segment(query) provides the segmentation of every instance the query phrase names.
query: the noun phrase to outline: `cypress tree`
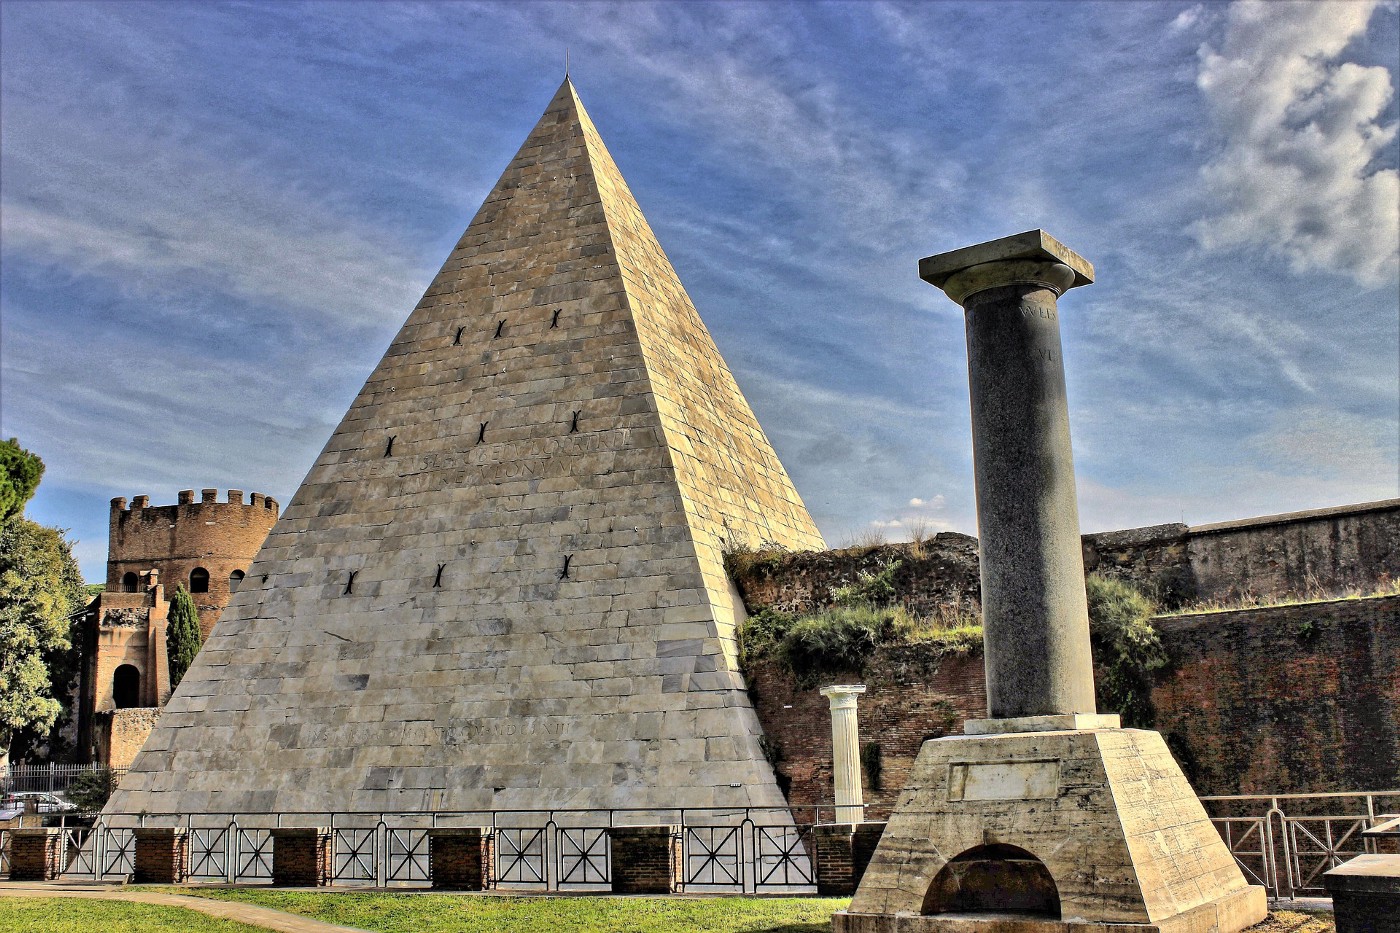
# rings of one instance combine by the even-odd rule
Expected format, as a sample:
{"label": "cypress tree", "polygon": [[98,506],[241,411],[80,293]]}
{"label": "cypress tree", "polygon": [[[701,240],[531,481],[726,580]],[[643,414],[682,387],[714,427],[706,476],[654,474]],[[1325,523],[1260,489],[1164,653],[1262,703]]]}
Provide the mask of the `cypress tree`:
{"label": "cypress tree", "polygon": [[172,691],[176,688],[193,661],[201,646],[202,638],[197,610],[192,598],[181,583],[171,601],[166,632],[170,682]]}

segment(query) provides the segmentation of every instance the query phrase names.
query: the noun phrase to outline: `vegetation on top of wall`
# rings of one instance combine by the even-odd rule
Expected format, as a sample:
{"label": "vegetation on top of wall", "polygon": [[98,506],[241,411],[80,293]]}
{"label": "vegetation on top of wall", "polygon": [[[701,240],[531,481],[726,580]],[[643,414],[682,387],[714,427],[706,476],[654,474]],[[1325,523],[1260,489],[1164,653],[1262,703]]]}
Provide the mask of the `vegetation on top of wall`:
{"label": "vegetation on top of wall", "polygon": [[1185,616],[1230,611],[1280,607],[1310,603],[1390,597],[1400,595],[1400,579],[1383,575],[1371,585],[1353,587],[1339,590],[1314,583],[1299,592],[1287,595],[1248,593],[1234,598],[1199,601],[1159,614],[1165,617]]}
{"label": "vegetation on top of wall", "polygon": [[862,571],[854,582],[833,590],[834,605],[819,612],[797,615],[766,608],[754,613],[739,630],[741,660],[746,668],[760,658],[775,658],[794,676],[801,687],[810,688],[825,676],[862,672],[867,660],[880,645],[923,643],[939,653],[960,653],[980,649],[982,642],[980,621],[975,614],[950,610],[927,617],[915,617],[903,606],[895,603],[894,577],[902,561],[894,559],[883,562],[878,570]]}
{"label": "vegetation on top of wall", "polygon": [[1151,673],[1167,665],[1167,654],[1151,622],[1157,606],[1132,586],[1122,580],[1092,574],[1086,580],[1091,639],[1099,672],[1096,682],[1098,703],[1101,710],[1117,712],[1127,727],[1146,728],[1153,724],[1154,712],[1151,700]]}

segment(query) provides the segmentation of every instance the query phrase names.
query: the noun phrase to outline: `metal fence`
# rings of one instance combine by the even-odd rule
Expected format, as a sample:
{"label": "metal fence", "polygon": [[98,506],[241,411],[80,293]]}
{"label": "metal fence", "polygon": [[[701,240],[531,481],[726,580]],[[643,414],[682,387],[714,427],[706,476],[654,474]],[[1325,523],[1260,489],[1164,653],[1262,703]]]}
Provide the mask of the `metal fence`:
{"label": "metal fence", "polygon": [[[66,793],[74,779],[81,775],[97,771],[106,771],[106,767],[90,764],[46,764],[42,765],[12,765],[0,768],[0,795],[23,792],[45,792],[59,794]],[[119,776],[125,773],[125,769],[112,769]]]}
{"label": "metal fence", "polygon": [[[270,884],[272,875],[272,828],[290,826],[328,826],[332,829],[333,884],[387,887],[427,886],[430,828],[482,826],[495,830],[493,876],[501,889],[602,892],[611,886],[612,866],[608,828],[632,825],[676,825],[679,831],[683,891],[812,893],[815,889],[811,834],[814,824],[832,817],[831,806],[784,809],[554,810],[429,813],[314,813],[190,815],[178,818],[104,817],[91,826],[73,825],[60,816],[66,877],[98,880],[126,878],[133,870],[136,825],[181,825],[189,831],[191,881]],[[1400,845],[1400,789],[1391,792],[1214,796],[1200,798],[1250,884],[1263,885],[1271,898],[1326,897],[1323,873],[1382,844]],[[8,830],[0,830],[0,877],[8,873]]]}
{"label": "metal fence", "polygon": [[310,813],[189,815],[173,819],[108,816],[89,826],[64,826],[61,838],[66,879],[115,880],[132,874],[134,863],[134,827],[183,825],[188,831],[191,882],[270,883],[272,879],[272,828],[299,826],[329,826],[332,839],[332,884],[351,886],[418,887],[429,885],[429,831],[434,828],[489,827],[494,833],[492,876],[500,889],[586,892],[610,890],[612,878],[610,828],[661,824],[676,826],[681,850],[681,889],[688,892],[810,894],[816,891],[810,834],[822,811],[816,808],[546,810],[432,813]]}
{"label": "metal fence", "polygon": [[1265,886],[1271,898],[1328,897],[1322,876],[1329,870],[1361,854],[1378,851],[1379,838],[1365,834],[1400,815],[1400,790],[1363,793],[1348,793],[1211,796],[1200,798],[1249,882]]}

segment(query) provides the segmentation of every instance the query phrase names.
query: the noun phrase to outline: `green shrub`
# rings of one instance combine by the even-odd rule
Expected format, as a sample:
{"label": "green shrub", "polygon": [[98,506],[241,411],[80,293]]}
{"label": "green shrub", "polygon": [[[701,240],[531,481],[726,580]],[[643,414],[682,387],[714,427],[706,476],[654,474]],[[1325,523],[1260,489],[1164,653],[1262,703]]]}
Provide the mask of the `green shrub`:
{"label": "green shrub", "polygon": [[1125,726],[1144,728],[1151,727],[1155,715],[1151,700],[1151,672],[1164,667],[1169,659],[1150,620],[1156,610],[1154,604],[1130,585],[1120,580],[1095,575],[1088,576],[1086,582],[1091,638],[1096,661],[1101,671],[1097,685],[1097,700],[1102,709],[1119,713]]}
{"label": "green shrub", "polygon": [[198,610],[183,584],[179,584],[170,605],[166,635],[169,678],[172,691],[176,688],[192,663],[202,644],[202,635],[199,625]]}
{"label": "green shrub", "polygon": [[832,590],[831,595],[832,601],[838,606],[855,606],[866,604],[881,606],[893,603],[897,595],[893,577],[902,564],[902,560],[891,558],[882,562],[878,571],[858,571],[856,582]]}
{"label": "green shrub", "polygon": [[119,780],[117,773],[106,767],[80,773],[72,780],[67,791],[68,800],[83,811],[92,812],[101,810],[117,787]]}
{"label": "green shrub", "polygon": [[869,780],[872,791],[878,792],[882,790],[882,749],[880,743],[872,741],[862,745],[859,756],[861,764]]}

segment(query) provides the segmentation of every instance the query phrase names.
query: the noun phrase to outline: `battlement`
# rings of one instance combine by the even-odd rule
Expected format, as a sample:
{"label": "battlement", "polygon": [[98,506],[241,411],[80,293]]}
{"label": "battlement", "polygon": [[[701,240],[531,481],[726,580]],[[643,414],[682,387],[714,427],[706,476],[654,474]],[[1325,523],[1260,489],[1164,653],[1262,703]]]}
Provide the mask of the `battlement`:
{"label": "battlement", "polygon": [[205,488],[200,490],[200,500],[196,503],[194,490],[183,490],[178,493],[177,504],[151,507],[149,495],[140,495],[133,497],[129,509],[127,497],[114,497],[111,501],[111,510],[115,518],[118,513],[140,512],[153,508],[164,510],[176,510],[176,521],[180,510],[184,506],[206,507],[211,506],[233,506],[249,509],[260,509],[269,510],[275,518],[279,510],[279,503],[271,497],[257,492],[251,493],[249,502],[244,504],[244,490],[228,489],[226,501],[222,503],[218,502],[219,490],[215,488]]}

